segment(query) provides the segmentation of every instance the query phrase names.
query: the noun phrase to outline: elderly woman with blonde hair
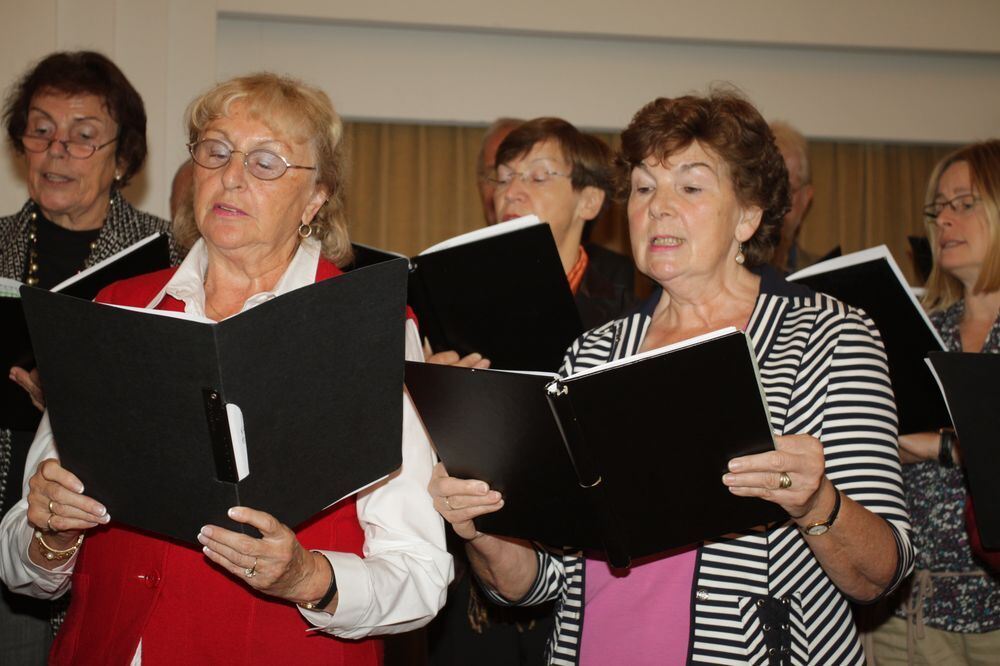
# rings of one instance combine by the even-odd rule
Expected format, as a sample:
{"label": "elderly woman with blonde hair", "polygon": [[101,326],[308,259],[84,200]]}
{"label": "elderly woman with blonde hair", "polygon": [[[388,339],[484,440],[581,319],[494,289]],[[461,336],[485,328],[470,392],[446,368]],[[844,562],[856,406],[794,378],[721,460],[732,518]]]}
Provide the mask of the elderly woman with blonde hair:
{"label": "elderly woman with blonde hair", "polygon": [[[431,476],[433,454],[408,399],[404,399],[402,467],[388,479],[327,509],[294,532],[263,511],[235,506],[229,516],[260,531],[260,539],[208,525],[199,533],[200,551],[116,524],[103,505],[85,495],[81,480],[60,465],[48,420],[44,419],[30,451],[23,498],[0,525],[0,575],[15,592],[53,598],[73,587],[72,603],[51,655],[52,663],[293,663],[378,664],[382,646],[371,635],[406,631],[426,623],[441,606],[453,567],[444,545],[443,526],[424,490]],[[325,93],[291,79],[262,74],[225,81],[192,103],[188,113],[189,146],[193,162],[193,192],[177,219],[177,236],[193,244],[182,266],[111,285],[97,299],[116,304],[192,313],[220,320],[312,282],[337,276],[350,254],[341,196],[343,177],[342,124]],[[420,356],[413,321],[407,322],[407,355]]]}

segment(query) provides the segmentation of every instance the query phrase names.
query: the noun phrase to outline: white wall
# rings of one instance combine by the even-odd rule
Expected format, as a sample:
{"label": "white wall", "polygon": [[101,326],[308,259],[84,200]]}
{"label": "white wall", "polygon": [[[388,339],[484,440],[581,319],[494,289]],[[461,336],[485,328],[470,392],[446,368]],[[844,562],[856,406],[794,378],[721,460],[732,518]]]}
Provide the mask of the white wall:
{"label": "white wall", "polygon": [[[95,48],[114,58],[145,99],[149,119],[150,156],[144,175],[127,196],[143,209],[165,215],[170,177],[185,156],[181,114],[190,99],[218,78],[263,68],[292,73],[324,86],[347,118],[429,122],[485,123],[498,115],[561,115],[587,128],[620,128],[640,105],[655,96],[702,90],[713,80],[737,83],[767,115],[788,118],[813,137],[958,143],[1000,134],[1000,3],[989,0],[908,0],[842,0],[837,3],[791,0],[702,0],[698,3],[663,0],[620,0],[616,3],[520,0],[474,3],[455,0],[385,1],[338,0],[0,0],[0,85],[9,86],[32,61],[55,49]],[[18,209],[26,195],[12,158],[0,160],[0,213]]]}

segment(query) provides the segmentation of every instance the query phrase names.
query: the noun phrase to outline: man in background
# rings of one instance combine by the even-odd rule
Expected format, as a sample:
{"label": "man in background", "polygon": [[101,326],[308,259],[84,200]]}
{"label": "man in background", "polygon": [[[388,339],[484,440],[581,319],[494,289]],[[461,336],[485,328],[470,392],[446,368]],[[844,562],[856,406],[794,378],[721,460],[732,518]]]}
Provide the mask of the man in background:
{"label": "man in background", "polygon": [[782,121],[777,121],[770,124],[778,147],[783,157],[789,176],[791,207],[785,216],[781,230],[781,236],[771,261],[772,266],[785,273],[795,272],[814,263],[820,258],[803,250],[797,243],[803,220],[808,212],[814,195],[814,189],[812,185],[808,157],[808,145],[804,136],[792,126]]}

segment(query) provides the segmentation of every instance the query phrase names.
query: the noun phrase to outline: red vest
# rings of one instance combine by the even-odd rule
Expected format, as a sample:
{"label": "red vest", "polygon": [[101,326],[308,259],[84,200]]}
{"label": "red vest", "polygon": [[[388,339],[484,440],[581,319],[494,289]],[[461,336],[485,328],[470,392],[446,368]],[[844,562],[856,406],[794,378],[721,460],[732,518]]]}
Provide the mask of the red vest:
{"label": "red vest", "polygon": [[[310,629],[294,605],[261,595],[209,562],[199,550],[112,523],[89,531],[74,569],[71,606],[49,656],[52,664],[128,664],[142,639],[142,665],[177,664],[320,664],[373,666],[381,663],[382,648],[380,640],[347,641]],[[303,547],[361,554],[364,538],[356,513],[354,496],[321,513],[296,532]],[[96,300],[143,308],[161,291],[176,269],[168,269],[111,285]],[[316,281],[339,275],[342,271],[322,258],[317,268]],[[184,303],[166,295],[157,309],[181,311]]]}

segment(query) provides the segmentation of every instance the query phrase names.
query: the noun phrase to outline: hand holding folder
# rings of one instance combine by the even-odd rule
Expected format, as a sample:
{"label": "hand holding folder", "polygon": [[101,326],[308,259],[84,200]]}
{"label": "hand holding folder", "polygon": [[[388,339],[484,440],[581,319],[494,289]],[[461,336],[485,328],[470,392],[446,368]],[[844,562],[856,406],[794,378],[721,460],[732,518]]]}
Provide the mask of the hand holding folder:
{"label": "hand holding folder", "polygon": [[[250,529],[228,520],[228,508],[243,505],[265,510],[287,525],[296,526],[331,504],[392,472],[400,465],[401,447],[406,263],[395,260],[298,289],[221,322],[193,321],[184,315],[114,307],[23,287],[22,296],[47,394],[52,429],[63,465],[85,482],[88,494],[104,504],[117,521],[193,543],[202,525],[211,523],[242,531]],[[74,345],[81,339],[90,341],[84,355]]]}
{"label": "hand holding folder", "polygon": [[[759,499],[736,497],[720,481],[731,458],[770,451],[774,448],[769,416],[748,339],[740,330],[724,330],[560,378],[552,374],[470,369],[407,362],[407,387],[449,474],[458,479],[480,479],[504,496],[501,510],[483,514],[475,523],[482,532],[539,541],[550,545],[603,549],[614,566],[626,566],[634,559],[789,517],[778,505]],[[476,484],[464,486],[480,505],[488,505],[495,496],[474,492]]]}

